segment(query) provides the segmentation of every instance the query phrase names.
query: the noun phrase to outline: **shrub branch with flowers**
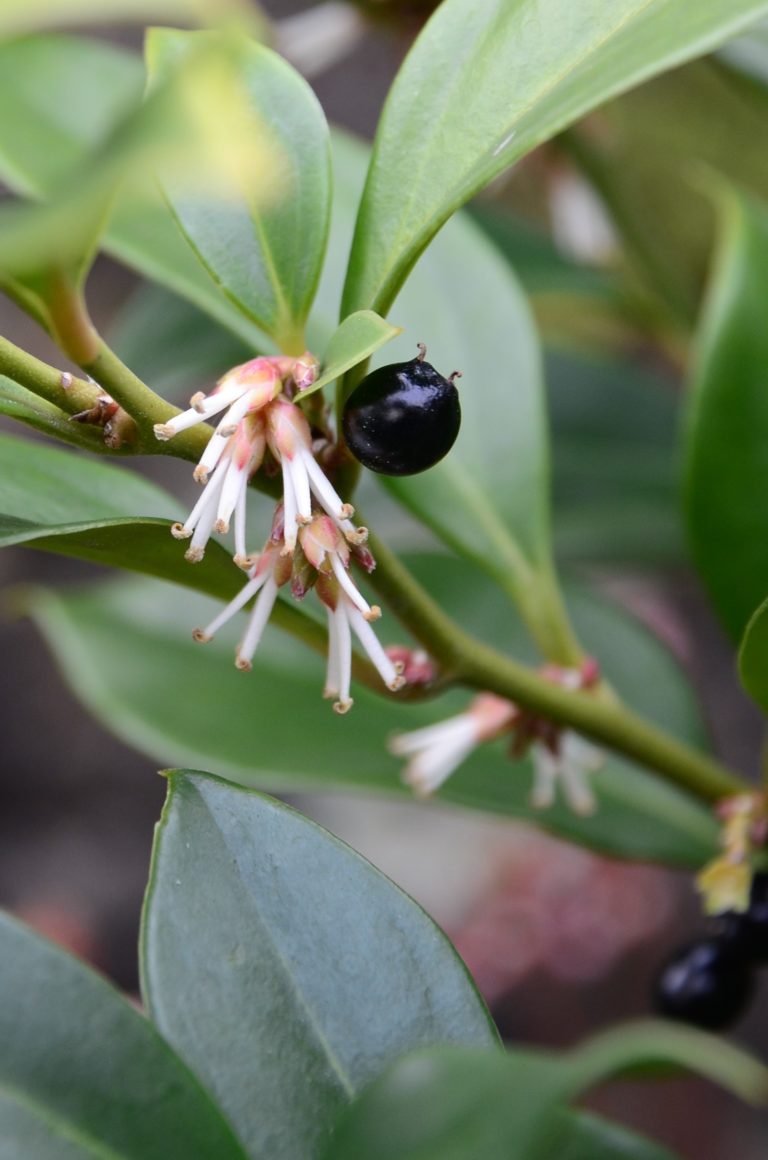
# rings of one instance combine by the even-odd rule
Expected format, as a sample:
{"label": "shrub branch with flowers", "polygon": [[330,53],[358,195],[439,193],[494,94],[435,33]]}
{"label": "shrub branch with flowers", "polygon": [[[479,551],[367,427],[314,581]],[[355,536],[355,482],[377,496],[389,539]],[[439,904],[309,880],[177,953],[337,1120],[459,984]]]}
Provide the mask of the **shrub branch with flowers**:
{"label": "shrub branch with flowers", "polygon": [[[0,339],[0,413],[70,447],[0,433],[0,539],[144,574],[79,592],[25,592],[14,598],[40,625],[75,690],[116,733],[172,768],[150,872],[140,946],[145,1020],[108,985],[9,917],[0,921],[0,1153],[24,1157],[251,1158],[631,1156],[647,1160],[669,1154],[629,1132],[573,1109],[582,1092],[637,1066],[690,1068],[755,1103],[768,1099],[768,1071],[750,1055],[701,1031],[651,1019],[603,1033],[560,1056],[500,1043],[480,996],[448,940],[416,905],[347,846],[254,787],[353,786],[430,796],[526,819],[592,849],[696,870],[705,911],[736,925],[755,959],[767,816],[765,794],[706,750],[695,698],[662,645],[600,595],[558,574],[550,532],[550,465],[538,334],[513,268],[526,257],[456,211],[538,145],[553,139],[604,201],[639,272],[620,289],[574,292],[565,331],[598,317],[614,357],[630,336],[679,369],[686,359],[697,303],[683,262],[665,277],[664,258],[583,117],[649,79],[711,52],[733,89],[765,102],[764,77],[744,73],[753,22],[768,15],[768,0],[625,0],[612,4],[443,0],[405,58],[382,112],[372,151],[329,126],[307,82],[270,47],[248,4],[176,6],[208,30],[149,29],[145,63],[106,42],[39,28],[94,15],[88,5],[40,5],[42,19],[13,2],[0,17],[0,176],[20,197],[0,207],[0,285],[59,345],[62,367]],[[758,302],[768,267],[768,215],[720,177],[721,250],[700,324],[687,435],[687,516],[694,557],[717,611],[741,649],[741,676],[756,701],[766,708],[768,537],[755,548],[753,504],[768,482],[758,442],[768,425],[761,373],[768,350]],[[429,472],[371,482],[344,441],[341,416],[374,360],[412,358],[418,343],[438,365],[461,366],[462,429],[453,451]],[[90,320],[85,281],[100,248],[149,282],[107,342]],[[199,497],[181,521],[182,503],[116,462],[152,454],[192,461]],[[592,287],[587,272],[549,254],[549,278]],[[408,552],[392,534],[392,499],[410,516]],[[613,530],[609,559],[633,533],[631,511]],[[268,623],[325,657],[299,656]],[[715,1028],[715,1012],[669,1011]],[[117,3],[108,18],[132,19],[134,5]],[[237,622],[236,670],[226,661]]]}

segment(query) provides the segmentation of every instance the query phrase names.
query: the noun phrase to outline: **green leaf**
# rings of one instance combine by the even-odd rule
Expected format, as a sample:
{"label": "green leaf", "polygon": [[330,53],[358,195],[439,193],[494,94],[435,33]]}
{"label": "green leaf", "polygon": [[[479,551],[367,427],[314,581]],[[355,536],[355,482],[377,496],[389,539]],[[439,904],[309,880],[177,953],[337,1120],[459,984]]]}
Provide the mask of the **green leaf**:
{"label": "green leaf", "polygon": [[[352,1160],[364,1155],[367,1160],[463,1160],[468,1156],[481,1156],[486,1160],[545,1160],[566,1155],[572,1120],[564,1114],[566,1103],[592,1087],[637,1066],[664,1064],[700,1073],[748,1100],[764,1103],[768,1094],[768,1072],[760,1062],[712,1035],[651,1021],[618,1028],[593,1039],[577,1050],[559,1057],[532,1051],[516,1050],[503,1055],[466,1049],[435,1049],[417,1052],[395,1063],[342,1114],[324,1160]],[[613,1151],[608,1154],[617,1158],[627,1154]],[[588,1154],[594,1160],[600,1152]],[[634,1151],[641,1157],[650,1153]]]}
{"label": "green leaf", "polygon": [[759,141],[768,111],[765,91],[735,75],[713,60],[703,60],[667,74],[612,103],[602,114],[607,127],[598,139],[585,131],[570,137],[569,153],[595,186],[611,214],[633,269],[651,290],[662,295],[681,320],[690,323],[695,316],[715,224],[715,208],[702,185],[702,176],[711,170],[728,178],[733,184],[762,196],[768,195],[768,165]]}
{"label": "green leaf", "polygon": [[414,477],[381,478],[382,485],[447,544],[492,576],[514,599],[528,593],[538,601],[546,588],[537,574],[549,570],[548,450],[540,353],[533,323],[524,296],[509,268],[492,245],[468,218],[455,218],[404,289],[397,309],[408,322],[408,333],[391,347],[390,362],[414,357],[416,339],[426,343],[428,360],[444,374],[458,368],[464,374],[458,385],[463,416],[459,436],[450,454],[432,469]]}
{"label": "green leaf", "polygon": [[747,625],[739,650],[739,672],[742,683],[748,692],[762,709],[768,714],[768,599],[755,612]]}
{"label": "green leaf", "polygon": [[680,1160],[677,1156],[655,1142],[640,1136],[604,1119],[592,1115],[581,1114],[568,1116],[568,1126],[559,1145],[558,1160]]}
{"label": "green leaf", "polygon": [[554,294],[588,299],[593,309],[598,301],[616,301],[619,293],[619,282],[612,272],[576,261],[562,253],[553,240],[536,222],[524,218],[506,208],[480,202],[470,207],[471,217],[492,240],[512,267],[527,293],[532,296]]}
{"label": "green leaf", "polygon": [[[283,790],[355,788],[362,791],[406,794],[399,780],[401,764],[386,753],[386,740],[395,732],[432,723],[465,709],[470,694],[456,691],[428,703],[404,704],[356,688],[354,710],[341,721],[321,698],[324,665],[299,644],[268,628],[250,675],[239,673],[231,662],[236,625],[202,649],[189,638],[192,627],[210,622],[218,605],[167,586],[123,583],[77,593],[35,593],[29,606],[74,691],[97,716],[128,743],[164,763],[202,763],[235,781]],[[573,841],[621,856],[697,867],[710,858],[717,846],[717,827],[707,808],[629,763],[612,757],[592,780],[601,807],[593,817],[577,818],[562,802],[542,813],[530,806],[531,769],[528,762],[512,763],[501,743],[480,748],[445,784],[439,799],[464,806],[524,818]],[[673,661],[655,639],[619,610],[583,592],[572,591],[570,602],[576,623],[610,679],[636,710],[693,742],[701,742],[701,724],[690,691]],[[466,628],[513,655],[533,658],[522,627],[513,621],[504,598],[495,585],[459,561],[421,555],[408,561],[439,603]],[[384,641],[403,641],[393,618],[386,614],[377,630]],[[294,718],[302,720],[301,730],[289,726]]]}
{"label": "green leaf", "polygon": [[345,293],[343,313],[370,307],[385,315],[420,253],[451,214],[486,184],[532,149],[614,95],[663,70],[711,50],[768,11],[766,0],[716,0],[694,7],[686,0],[617,0],[586,17],[579,5],[563,5],[561,0],[540,0],[533,15],[528,3],[493,0],[479,6],[471,0],[448,0],[440,5],[416,41],[393,84],[377,130],[371,167],[358,219]]}
{"label": "green leaf", "polygon": [[675,384],[629,361],[591,356],[559,348],[546,351],[546,371],[552,438],[553,480],[553,530],[557,557],[580,562],[603,561],[654,564],[680,563],[684,556],[684,538],[678,503],[679,475],[678,457],[679,393]]}
{"label": "green leaf", "polygon": [[768,591],[768,504],[763,497],[768,497],[768,399],[764,371],[768,356],[768,338],[761,306],[768,292],[768,214],[762,206],[730,193],[722,200],[722,229],[710,288],[697,339],[698,350],[691,389],[686,455],[685,507],[690,541],[695,563],[724,626],[735,640],[739,640],[749,619]]}
{"label": "green leaf", "polygon": [[[132,105],[120,117],[116,114],[128,104],[128,71],[119,69],[114,99],[106,101],[111,122],[85,115],[85,128],[63,133],[65,143],[54,149],[54,163],[42,162],[32,180],[52,185],[51,196],[39,204],[17,203],[0,207],[0,276],[7,291],[56,335],[62,296],[61,282],[81,289],[121,181],[152,170],[158,157],[175,173],[189,174],[191,145],[194,140],[197,166],[229,157],[236,144],[211,123],[214,116],[235,118],[236,106],[230,90],[219,93],[221,72],[226,63],[219,40],[207,42],[168,76],[142,104]],[[22,157],[22,174],[26,158],[39,156],[50,136],[50,127],[33,119],[30,144],[18,145],[18,129],[10,131],[6,155]],[[64,173],[59,168],[63,157],[75,158],[80,142],[94,137],[97,143]],[[10,46],[11,72],[18,71],[19,57]],[[52,45],[48,42],[36,59],[50,58]],[[61,79],[62,70],[54,65],[54,73]],[[11,161],[12,177],[20,178]],[[70,117],[76,119],[78,101]]]}
{"label": "green leaf", "polygon": [[[53,198],[66,180],[89,165],[88,158],[116,126],[140,105],[145,84],[144,68],[138,56],[104,42],[68,36],[41,35],[0,43],[0,175],[16,193],[36,200]],[[148,275],[169,282],[193,301],[203,302],[215,317],[221,317],[248,338],[258,332],[223,298],[185,243],[151,179],[139,192],[133,185],[117,202],[105,244],[110,251]],[[44,326],[46,307],[39,305]]]}
{"label": "green leaf", "polygon": [[174,20],[206,23],[236,18],[251,25],[255,30],[263,26],[240,0],[111,0],[107,6],[103,0],[3,0],[0,16],[0,36],[16,35],[52,25],[99,23],[144,23],[150,20]]}
{"label": "green leaf", "polygon": [[[164,185],[180,228],[214,280],[241,311],[283,347],[303,348],[303,327],[317,287],[327,239],[330,204],[330,157],[327,125],[319,104],[305,81],[275,53],[244,38],[229,37],[230,69],[247,98],[257,152],[262,153],[262,141],[268,142],[271,184],[264,197],[255,202],[247,175],[240,187],[209,195],[204,187],[166,178]],[[147,55],[150,80],[153,84],[168,77],[209,39],[209,34],[153,29],[147,37]]]}
{"label": "green leaf", "polygon": [[[139,57],[101,41],[48,34],[0,44],[0,174],[16,192],[38,199],[57,198],[68,178],[76,190],[84,170],[90,171],[93,155],[117,125],[139,109],[145,84],[144,69]],[[242,338],[251,350],[269,347],[269,340],[226,298],[187,245],[151,174],[135,171],[142,167],[133,165],[130,182],[118,195],[103,244],[113,255],[145,275],[175,290]]]}
{"label": "green leaf", "polygon": [[24,544],[114,567],[121,567],[193,586],[230,598],[238,589],[242,576],[219,545],[213,543],[199,569],[187,566],[177,544],[169,534],[169,522],[178,511],[178,501],[131,470],[74,456],[70,452],[0,434],[0,547]]}
{"label": "green leaf", "polygon": [[4,1046],[0,1058],[0,1148],[3,1156],[44,1160],[232,1160],[245,1160],[245,1155],[220,1112],[195,1077],[143,1017],[101,977],[6,915],[0,915],[0,1037]]}
{"label": "green leaf", "polygon": [[296,396],[297,401],[304,398],[341,377],[345,372],[367,359],[376,351],[399,334],[403,329],[391,325],[372,311],[365,310],[354,313],[345,318],[330,340],[322,359],[322,373],[314,383]]}
{"label": "green leaf", "polygon": [[114,126],[140,104],[144,85],[143,70],[137,57],[108,43],[63,36],[43,35],[0,43],[0,172],[16,192],[35,198],[50,196],[61,182],[67,180],[86,155],[108,136]]}
{"label": "green leaf", "polygon": [[285,805],[200,773],[171,772],[168,800],[157,832],[144,915],[142,943],[143,993],[153,1021],[216,1095],[252,1157],[279,1160],[314,1155],[327,1136],[336,1112],[387,1064],[412,1047],[440,1042],[491,1046],[497,1035],[464,967],[450,943],[420,908],[354,851]]}
{"label": "green leaf", "polygon": [[108,333],[109,345],[139,378],[168,400],[186,403],[192,393],[199,388],[210,390],[212,385],[228,369],[254,356],[253,347],[221,326],[189,302],[158,286],[144,283],[129,298],[112,320]]}

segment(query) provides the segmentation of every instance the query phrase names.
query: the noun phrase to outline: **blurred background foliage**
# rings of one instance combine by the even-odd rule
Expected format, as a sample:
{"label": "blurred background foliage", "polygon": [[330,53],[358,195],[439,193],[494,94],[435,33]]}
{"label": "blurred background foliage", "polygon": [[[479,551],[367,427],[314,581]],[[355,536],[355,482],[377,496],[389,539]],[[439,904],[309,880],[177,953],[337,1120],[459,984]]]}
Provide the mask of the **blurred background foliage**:
{"label": "blurred background foliage", "polygon": [[[768,590],[768,475],[764,313],[768,229],[761,202],[767,195],[768,37],[761,27],[711,57],[683,66],[612,101],[496,180],[429,252],[435,270],[460,262],[462,243],[489,254],[479,273],[435,279],[419,268],[391,314],[409,329],[397,348],[404,356],[418,337],[432,340],[441,357],[459,366],[461,345],[487,342],[481,319],[462,328],[482,282],[506,262],[521,281],[541,333],[552,444],[554,542],[574,620],[627,702],[694,743],[710,736],[732,765],[754,776],[762,739],[761,717],[739,686],[724,629],[736,640]],[[275,633],[248,683],[223,663],[229,643],[193,655],[186,633],[206,598],[146,579],[103,583],[94,565],[18,549],[0,559],[9,612],[23,604],[32,620],[3,619],[3,808],[0,814],[0,896],[18,914],[136,988],[135,933],[153,823],[162,798],[157,763],[189,763],[300,796],[300,804],[405,886],[452,934],[508,1035],[559,1046],[604,1022],[647,1009],[647,980],[664,946],[678,943],[696,916],[688,885],[668,869],[617,864],[600,855],[617,852],[682,868],[699,865],[715,844],[707,811],[616,758],[605,771],[601,813],[584,823],[559,807],[538,821],[593,850],[578,850],[508,820],[398,802],[397,763],[383,749],[388,732],[460,709],[462,694],[401,710],[361,691],[354,715],[341,725],[315,697],[321,663]],[[78,31],[100,39],[101,55],[46,50],[46,39],[0,43],[0,170],[8,187],[0,219],[0,258],[14,267],[7,289],[45,319],[47,293],[34,268],[14,265],[10,237],[22,235],[24,255],[50,253],[49,237],[61,237],[61,213],[75,224],[61,258],[83,276],[116,174],[137,153],[102,151],[102,167],[82,172],[82,158],[120,122],[132,125],[144,85],[139,35],[121,26],[125,18],[174,22],[204,17],[204,4],[81,4]],[[120,355],[160,393],[179,402],[266,342],[262,330],[218,298],[166,223],[157,192],[145,186],[118,202],[88,284],[90,310]],[[361,138],[370,137],[386,90],[430,3],[228,4],[227,17],[260,33],[307,74],[332,124]],[[701,1160],[762,1156],[759,1122],[710,1093],[692,1118],[695,1081],[679,1081],[679,1098],[626,1084],[595,1104]],[[415,570],[482,635],[497,642],[505,615],[497,587],[445,553],[436,537],[369,481],[360,494],[367,520],[412,555]],[[311,322],[319,347],[332,332],[363,164],[362,145],[336,135],[337,192],[328,261]],[[510,768],[500,745],[477,754],[447,787],[446,799],[500,815],[529,816],[527,768]],[[142,464],[145,514],[169,516],[167,489],[181,490],[180,466],[155,460]],[[56,348],[9,301],[2,302],[0,331],[58,366]],[[47,25],[29,1],[2,6],[0,34],[12,37]],[[760,702],[763,648],[758,624],[741,664],[746,683]],[[0,385],[0,412],[40,425],[23,393]],[[278,710],[290,694],[302,705],[303,731],[287,731]],[[765,995],[742,1034],[765,1047]],[[18,465],[11,462],[0,491],[21,512]],[[312,773],[356,794],[312,797]],[[520,627],[510,623],[508,645],[515,655],[535,659]],[[98,508],[104,483],[83,466],[82,491]],[[56,481],[56,463],[39,444],[35,468]],[[250,716],[260,710],[268,723],[250,754]],[[53,218],[40,198],[70,188]],[[151,148],[165,151],[169,137],[160,116]],[[80,555],[108,559],[89,533]],[[505,495],[499,503],[511,521],[520,497]],[[208,591],[223,595],[214,557]]]}

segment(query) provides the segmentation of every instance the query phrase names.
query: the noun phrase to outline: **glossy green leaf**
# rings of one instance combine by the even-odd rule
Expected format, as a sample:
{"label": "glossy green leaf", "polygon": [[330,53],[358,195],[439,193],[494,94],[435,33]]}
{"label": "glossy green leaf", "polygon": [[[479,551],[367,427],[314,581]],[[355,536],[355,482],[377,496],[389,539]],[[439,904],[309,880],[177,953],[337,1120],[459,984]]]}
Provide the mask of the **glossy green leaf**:
{"label": "glossy green leaf", "polygon": [[763,710],[768,714],[768,601],[764,601],[756,611],[748,623],[740,646],[739,657],[739,671],[742,683],[749,693]]}
{"label": "glossy green leaf", "polygon": [[[73,594],[34,593],[30,609],[75,692],[96,715],[128,743],[166,764],[200,763],[240,783],[285,789],[354,787],[358,790],[406,794],[399,781],[400,763],[385,751],[391,733],[428,724],[463,710],[470,694],[456,691],[424,704],[400,704],[357,687],[354,710],[341,720],[321,698],[323,662],[270,626],[260,647],[252,673],[244,676],[231,664],[236,625],[203,648],[191,641],[191,628],[211,621],[216,604],[166,586],[125,583]],[[717,828],[708,809],[631,764],[612,757],[593,779],[601,809],[591,818],[578,818],[562,802],[542,813],[530,807],[531,768],[527,761],[513,764],[500,743],[481,748],[445,783],[439,798],[459,805],[524,818],[569,839],[620,856],[696,866],[710,858],[717,845]],[[690,691],[676,666],[656,640],[620,610],[577,590],[569,600],[576,624],[610,678],[635,709],[696,744],[702,740],[700,719]],[[505,651],[534,660],[522,627],[515,623],[499,588],[461,562],[439,557],[412,557],[409,562],[440,604],[465,627]],[[376,630],[385,641],[403,641],[392,615],[385,615]],[[301,730],[289,724],[300,717]]]}
{"label": "glossy green leaf", "polygon": [[414,357],[416,340],[426,342],[428,359],[445,375],[457,368],[463,372],[458,385],[463,421],[457,441],[448,456],[431,470],[414,477],[381,478],[386,489],[454,549],[491,574],[504,589],[516,593],[533,587],[532,574],[549,566],[548,452],[540,352],[527,303],[510,269],[478,228],[466,217],[452,221],[405,288],[398,304],[398,316],[408,321],[408,331],[387,350],[387,361],[400,361]]}
{"label": "glossy green leaf", "polygon": [[[181,230],[211,276],[241,311],[287,349],[302,345],[304,325],[318,282],[327,240],[330,200],[330,158],[327,126],[320,106],[306,82],[275,53],[250,41],[232,38],[228,38],[231,72],[247,99],[258,157],[265,146],[269,152],[269,184],[263,197],[254,201],[251,178],[244,174],[242,185],[215,194],[186,181],[164,180],[166,192]],[[206,40],[207,34],[155,29],[148,35],[147,56],[151,83],[165,79]]]}
{"label": "glossy green leaf", "polygon": [[720,618],[734,639],[739,639],[752,613],[768,593],[768,502],[762,501],[768,494],[768,400],[764,372],[768,356],[768,331],[763,322],[762,305],[768,294],[768,215],[763,207],[732,194],[723,198],[721,235],[708,298],[700,326],[691,391],[687,437],[685,503],[689,536],[694,560]]}
{"label": "glossy green leaf", "polygon": [[464,966],[446,938],[419,907],[354,851],[287,806],[202,773],[171,772],[169,796],[157,833],[145,908],[142,941],[142,991],[154,1023],[212,1089],[253,1159],[286,1160],[313,1155],[328,1136],[335,1114],[392,1060],[419,1045],[447,1043],[491,1046],[497,1042],[496,1032]]}
{"label": "glossy green leaf", "polygon": [[189,1160],[245,1160],[246,1155],[207,1092],[144,1017],[102,978],[10,917],[0,914],[0,1039],[0,1155],[15,1160]]}
{"label": "glossy green leaf", "polygon": [[619,1028],[589,1041],[582,1047],[559,1057],[534,1051],[516,1050],[504,1055],[465,1049],[436,1049],[416,1053],[396,1063],[367,1089],[342,1116],[323,1160],[429,1160],[463,1160],[468,1156],[481,1156],[486,1160],[547,1160],[569,1154],[564,1150],[572,1120],[563,1113],[567,1103],[588,1089],[640,1065],[670,1065],[704,1075],[751,1102],[768,1100],[768,1069],[741,1050],[705,1033],[650,1021]]}
{"label": "glossy green leaf", "polygon": [[533,10],[526,0],[497,0],[479,5],[470,0],[448,0],[440,5],[416,41],[394,82],[378,127],[373,158],[359,216],[344,299],[344,313],[369,307],[385,314],[421,252],[451,214],[481,188],[533,148],[614,95],[667,68],[711,50],[768,11],[766,0],[712,0],[706,5],[693,6],[686,0],[619,0],[586,13],[580,5],[563,5],[561,0],[540,0]]}
{"label": "glossy green leaf", "polygon": [[400,333],[402,328],[393,326],[372,311],[365,310],[349,315],[341,324],[332,337],[322,358],[322,373],[314,383],[296,396],[297,401],[304,398],[341,377],[347,371],[365,360]]}

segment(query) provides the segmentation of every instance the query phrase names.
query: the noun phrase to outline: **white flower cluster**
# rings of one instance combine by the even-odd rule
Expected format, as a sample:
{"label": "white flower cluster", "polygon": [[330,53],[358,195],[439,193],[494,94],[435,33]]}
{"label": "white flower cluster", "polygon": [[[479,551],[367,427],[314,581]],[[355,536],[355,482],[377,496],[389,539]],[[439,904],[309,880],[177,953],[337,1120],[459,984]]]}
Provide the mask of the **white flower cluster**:
{"label": "white flower cluster", "polygon": [[[291,400],[291,394],[312,384],[317,377],[318,361],[308,353],[300,358],[258,357],[226,373],[210,395],[196,394],[190,401],[190,408],[154,428],[157,439],[166,440],[212,417],[221,415],[193,475],[205,488],[186,521],[171,528],[174,537],[191,540],[185,556],[191,562],[202,561],[211,533],[227,534],[234,519],[235,562],[248,573],[248,581],[236,597],[206,628],[195,630],[195,640],[206,642],[237,612],[256,597],[245,632],[236,651],[236,665],[248,671],[281,586],[291,581],[292,593],[299,599],[313,586],[327,611],[329,643],[325,696],[333,698],[336,711],[344,714],[351,706],[352,633],[358,639],[388,688],[395,690],[402,686],[401,666],[387,656],[369,623],[381,615],[379,607],[369,605],[351,578],[350,563],[353,553],[368,572],[376,565],[365,545],[368,530],[352,525],[353,507],[342,500],[316,460],[310,428],[302,409]],[[246,539],[246,502],[248,483],[262,465],[267,455],[282,469],[283,494],[269,538],[258,556],[248,554]]]}

